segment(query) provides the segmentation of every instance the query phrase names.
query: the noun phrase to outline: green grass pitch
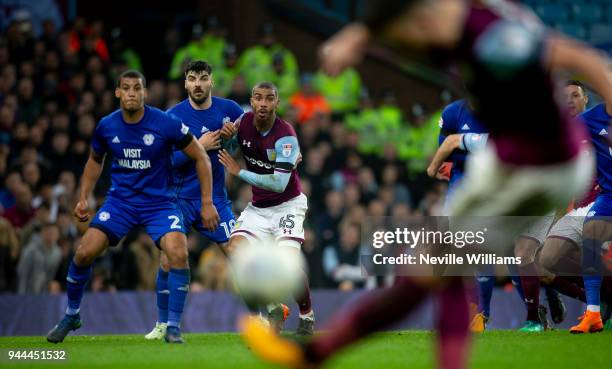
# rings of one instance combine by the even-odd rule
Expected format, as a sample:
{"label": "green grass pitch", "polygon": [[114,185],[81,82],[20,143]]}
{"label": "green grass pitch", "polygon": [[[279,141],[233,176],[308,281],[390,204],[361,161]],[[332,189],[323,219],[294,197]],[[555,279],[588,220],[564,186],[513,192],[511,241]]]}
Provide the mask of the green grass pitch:
{"label": "green grass pitch", "polygon": [[[184,368],[270,368],[251,354],[237,334],[226,333],[222,334],[185,334],[187,343],[183,345],[168,345],[159,341],[152,342],[144,340],[142,335],[68,336],[64,343],[56,345],[47,343],[43,337],[0,337],[0,368],[142,368],[146,369],[163,368],[179,369]],[[470,368],[521,369],[609,368],[612,343],[612,332],[608,331],[599,334],[571,335],[565,331],[553,331],[540,334],[531,334],[512,331],[490,331],[475,337],[470,362]],[[423,331],[399,331],[378,334],[348,349],[327,363],[326,368],[433,368],[432,333]],[[8,361],[8,349],[12,350],[39,349],[66,349],[68,360],[61,362],[23,361]]]}

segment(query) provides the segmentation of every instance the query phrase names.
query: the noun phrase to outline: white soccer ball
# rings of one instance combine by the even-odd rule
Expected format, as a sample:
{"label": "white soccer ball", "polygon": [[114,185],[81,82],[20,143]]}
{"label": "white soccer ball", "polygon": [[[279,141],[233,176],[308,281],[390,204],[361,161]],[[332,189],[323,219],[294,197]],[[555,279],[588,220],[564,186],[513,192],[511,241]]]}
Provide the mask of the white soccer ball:
{"label": "white soccer ball", "polygon": [[231,259],[235,284],[242,297],[247,301],[259,304],[265,304],[281,302],[289,299],[294,295],[299,293],[303,290],[302,275],[305,264],[301,251],[287,247],[282,247],[275,244],[251,244],[238,247]]}

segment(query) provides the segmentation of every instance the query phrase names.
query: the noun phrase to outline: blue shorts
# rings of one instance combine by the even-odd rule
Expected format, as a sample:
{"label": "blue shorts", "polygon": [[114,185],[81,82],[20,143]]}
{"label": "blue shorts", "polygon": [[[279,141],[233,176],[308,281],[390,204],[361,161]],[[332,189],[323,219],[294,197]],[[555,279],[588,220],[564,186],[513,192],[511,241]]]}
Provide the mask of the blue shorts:
{"label": "blue shorts", "polygon": [[109,240],[109,244],[112,246],[116,245],[125,235],[137,226],[144,226],[147,232],[159,247],[159,241],[166,233],[173,232],[179,232],[186,233],[186,229],[183,224],[182,214],[174,202],[165,202],[157,204],[149,204],[129,205],[125,202],[108,196],[106,201],[96,214],[89,226],[100,230],[105,233]]}
{"label": "blue shorts", "polygon": [[587,214],[584,221],[585,223],[590,221],[597,220],[604,220],[612,223],[612,193],[599,193],[593,205],[590,210]]}
{"label": "blue shorts", "polygon": [[207,231],[203,226],[200,214],[201,206],[201,201],[192,199],[182,199],[177,199],[178,206],[183,216],[183,221],[186,229],[189,230],[193,227],[201,234],[210,240],[217,243],[223,243],[228,242],[231,233],[236,223],[234,214],[233,214],[230,201],[224,200],[220,202],[215,202],[215,206],[220,218],[220,224],[214,232]]}

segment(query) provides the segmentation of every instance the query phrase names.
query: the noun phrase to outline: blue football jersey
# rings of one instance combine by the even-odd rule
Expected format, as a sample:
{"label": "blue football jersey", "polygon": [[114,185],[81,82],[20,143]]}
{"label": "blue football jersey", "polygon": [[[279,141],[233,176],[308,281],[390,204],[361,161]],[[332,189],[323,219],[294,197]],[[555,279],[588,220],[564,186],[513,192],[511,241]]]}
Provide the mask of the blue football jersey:
{"label": "blue football jersey", "polygon": [[[443,110],[439,125],[440,125],[439,144],[443,142],[446,137],[452,134],[481,133],[487,133],[486,128],[475,118],[468,105],[466,99],[460,99],[448,105]],[[453,163],[449,187],[454,185],[463,177],[464,167],[468,152],[461,150],[455,150],[447,160]]]}
{"label": "blue football jersey", "polygon": [[[191,107],[188,98],[166,111],[180,118],[189,128],[196,138],[209,131],[215,131],[221,129],[224,123],[234,121],[244,113],[242,109],[235,101],[216,97],[212,97],[212,105],[206,110],[197,110]],[[201,195],[200,187],[194,162],[190,160],[181,152],[177,151],[174,155],[173,186],[177,197],[185,199],[199,199]],[[208,151],[211,163],[213,179],[213,201],[216,203],[227,200],[227,194],[225,184],[225,171],[218,159],[218,150]]]}
{"label": "blue football jersey", "polygon": [[172,156],[174,147],[185,141],[190,134],[187,126],[181,123],[179,119],[153,107],[145,106],[145,113],[140,122],[132,124],[127,123],[123,120],[122,113],[118,110],[102,118],[96,127],[92,139],[92,150],[99,155],[110,154],[112,158],[111,177],[111,187],[106,195],[133,204],[150,204],[154,202],[172,201],[171,186]]}
{"label": "blue football jersey", "polygon": [[612,117],[607,113],[605,104],[598,104],[580,115],[587,126],[596,155],[597,169],[597,181],[601,188],[601,193],[612,193],[612,148],[609,139],[609,134],[610,124]]}

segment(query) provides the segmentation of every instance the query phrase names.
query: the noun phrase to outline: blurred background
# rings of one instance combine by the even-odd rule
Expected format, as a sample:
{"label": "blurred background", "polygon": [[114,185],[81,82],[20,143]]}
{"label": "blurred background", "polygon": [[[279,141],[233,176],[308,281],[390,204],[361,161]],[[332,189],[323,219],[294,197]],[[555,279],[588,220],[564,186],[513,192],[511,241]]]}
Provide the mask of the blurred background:
{"label": "blurred background", "polygon": [[[442,108],[457,96],[451,82],[419,63],[410,64],[384,50],[372,50],[365,63],[332,79],[317,69],[316,51],[321,42],[363,10],[363,0],[216,0],[156,2],[146,1],[0,0],[0,292],[56,294],[64,290],[67,267],[80,238],[72,213],[82,169],[88,155],[90,139],[98,120],[118,107],[113,93],[116,76],[128,68],[144,71],[150,93],[146,103],[164,110],[185,98],[182,69],[191,60],[204,59],[213,65],[214,95],[231,98],[249,110],[250,87],[261,79],[277,83],[281,96],[280,116],[296,126],[303,156],[299,170],[309,205],[304,251],[308,262],[312,287],[348,290],[375,286],[382,281],[363,279],[359,265],[360,229],[366,216],[390,216],[407,220],[436,212],[441,207],[447,184],[427,178],[425,169],[438,144],[438,124]],[[137,230],[95,262],[90,291],[154,290],[159,254],[149,237]],[[612,48],[612,0],[531,0],[526,3],[554,29],[610,52]],[[192,291],[230,289],[226,262],[218,249],[196,234],[189,235]],[[241,181],[227,181],[236,217],[250,200],[250,188]],[[100,207],[109,184],[108,164],[90,203]]]}

